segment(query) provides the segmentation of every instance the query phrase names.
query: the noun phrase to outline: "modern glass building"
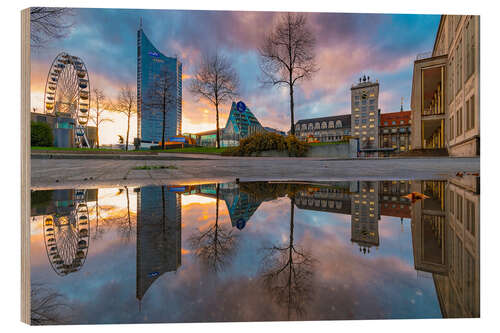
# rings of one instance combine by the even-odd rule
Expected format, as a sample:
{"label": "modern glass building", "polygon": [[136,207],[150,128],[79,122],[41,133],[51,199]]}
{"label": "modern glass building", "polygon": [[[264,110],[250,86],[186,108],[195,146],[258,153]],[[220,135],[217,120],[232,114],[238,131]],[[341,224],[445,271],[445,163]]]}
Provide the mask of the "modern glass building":
{"label": "modern glass building", "polygon": [[162,138],[163,112],[162,108],[152,105],[152,100],[151,93],[154,88],[155,82],[160,76],[167,75],[171,75],[174,79],[176,83],[172,87],[171,95],[176,96],[176,102],[167,107],[165,133],[165,139],[181,134],[182,120],[182,65],[177,58],[168,57],[161,53],[151,42],[145,34],[141,26],[137,33],[137,103],[138,115],[137,119],[138,135],[142,143],[156,144],[160,142]]}
{"label": "modern glass building", "polygon": [[239,140],[258,132],[266,131],[255,116],[245,104],[241,101],[238,102],[232,102],[231,110],[225,127],[222,132],[222,146],[234,146],[239,144]]}

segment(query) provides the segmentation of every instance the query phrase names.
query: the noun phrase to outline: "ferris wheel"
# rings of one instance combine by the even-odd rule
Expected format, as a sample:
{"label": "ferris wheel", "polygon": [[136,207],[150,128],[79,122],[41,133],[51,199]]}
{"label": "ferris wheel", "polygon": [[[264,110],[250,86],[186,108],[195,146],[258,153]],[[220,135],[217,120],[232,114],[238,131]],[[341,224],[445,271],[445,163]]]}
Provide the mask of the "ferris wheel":
{"label": "ferris wheel", "polygon": [[64,276],[77,271],[84,265],[87,255],[90,237],[90,227],[89,214],[86,199],[86,190],[75,190],[74,197],[74,208],[70,214],[65,216],[46,216],[43,222],[44,241],[49,261],[55,272],[60,276]]}
{"label": "ferris wheel", "polygon": [[90,82],[87,69],[81,58],[62,52],[56,56],[53,61],[47,76],[44,97],[44,103],[45,113],[65,114],[69,114],[74,120],[73,130],[74,134],[74,142],[76,147],[90,147],[86,133],[86,128],[89,120],[90,98]]}

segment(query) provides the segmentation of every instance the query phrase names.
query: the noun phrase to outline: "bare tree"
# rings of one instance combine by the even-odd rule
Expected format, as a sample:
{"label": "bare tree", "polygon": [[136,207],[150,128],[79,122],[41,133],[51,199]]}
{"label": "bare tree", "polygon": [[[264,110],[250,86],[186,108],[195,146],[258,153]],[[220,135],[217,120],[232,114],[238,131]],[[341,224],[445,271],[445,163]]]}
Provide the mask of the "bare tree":
{"label": "bare tree", "polygon": [[125,85],[127,86],[121,88],[117,101],[113,107],[114,110],[127,116],[127,129],[125,141],[125,150],[128,150],[129,139],[130,125],[130,120],[132,115],[137,113],[137,105],[136,94],[129,85]]}
{"label": "bare tree", "polygon": [[102,89],[98,88],[94,88],[92,91],[93,98],[92,101],[94,112],[90,117],[91,121],[93,121],[96,126],[96,138],[97,148],[101,147],[100,146],[99,133],[99,129],[100,125],[104,122],[113,122],[112,118],[105,117],[104,114],[107,111],[105,110],[110,108],[110,104],[107,98]]}
{"label": "bare tree", "polygon": [[315,39],[307,25],[307,20],[305,15],[301,13],[284,13],[272,30],[265,38],[259,50],[261,56],[260,67],[263,75],[261,81],[265,84],[269,84],[280,87],[288,87],[290,96],[290,118],[291,126],[290,133],[295,136],[294,113],[294,87],[299,81],[311,79],[313,74],[318,70],[315,61]]}
{"label": "bare tree", "polygon": [[226,227],[219,224],[219,184],[217,184],[216,191],[216,215],[214,225],[210,226],[207,230],[196,235],[191,236],[189,240],[191,246],[194,250],[195,255],[201,259],[203,263],[211,269],[216,272],[223,268],[227,265],[229,260],[234,254],[237,244],[235,235]]}
{"label": "bare tree", "polygon": [[65,298],[57,292],[39,283],[32,283],[31,288],[31,325],[46,325],[63,324],[68,323],[72,312],[72,310],[69,305],[65,303]]}
{"label": "bare tree", "polygon": [[30,41],[31,47],[36,48],[42,47],[51,40],[65,37],[69,33],[72,23],[67,19],[74,14],[72,8],[40,7],[30,7],[30,20],[31,24],[30,37]]}
{"label": "bare tree", "polygon": [[176,106],[177,100],[177,77],[172,72],[165,69],[162,69],[158,74],[154,76],[153,83],[149,90],[147,92],[148,99],[145,105],[154,110],[159,110],[163,113],[162,124],[162,137],[161,148],[165,150],[165,140],[166,118],[166,114],[169,109]]}
{"label": "bare tree", "polygon": [[263,272],[261,276],[261,280],[265,288],[270,294],[278,305],[285,307],[287,312],[287,320],[291,319],[292,309],[298,318],[305,314],[306,304],[311,300],[312,286],[313,268],[315,261],[307,252],[298,248],[294,241],[294,209],[295,201],[294,196],[290,196],[290,202],[291,206],[290,211],[290,231],[288,244],[282,245],[274,245],[265,249],[265,253],[263,263]]}
{"label": "bare tree", "polygon": [[226,57],[216,52],[214,55],[209,55],[205,56],[197,68],[190,87],[190,91],[196,96],[204,99],[215,106],[216,114],[216,142],[217,148],[220,148],[219,108],[220,105],[230,101],[237,96],[237,91],[239,84],[239,77],[229,61]]}

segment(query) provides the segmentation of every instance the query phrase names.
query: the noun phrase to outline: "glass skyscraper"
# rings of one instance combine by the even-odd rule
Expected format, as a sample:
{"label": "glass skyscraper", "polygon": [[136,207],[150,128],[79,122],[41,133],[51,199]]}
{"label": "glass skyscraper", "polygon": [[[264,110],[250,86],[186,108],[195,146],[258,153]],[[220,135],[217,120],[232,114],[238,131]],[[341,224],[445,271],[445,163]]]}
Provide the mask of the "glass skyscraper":
{"label": "glass skyscraper", "polygon": [[158,143],[162,140],[163,108],[152,106],[151,99],[151,92],[154,88],[155,80],[160,75],[172,75],[176,84],[172,85],[170,94],[175,97],[175,103],[167,107],[165,131],[165,140],[168,141],[168,138],[174,136],[181,134],[182,118],[182,65],[177,58],[168,57],[161,53],[151,42],[145,34],[141,26],[137,33],[137,103],[138,115],[137,119],[138,135],[142,143]]}

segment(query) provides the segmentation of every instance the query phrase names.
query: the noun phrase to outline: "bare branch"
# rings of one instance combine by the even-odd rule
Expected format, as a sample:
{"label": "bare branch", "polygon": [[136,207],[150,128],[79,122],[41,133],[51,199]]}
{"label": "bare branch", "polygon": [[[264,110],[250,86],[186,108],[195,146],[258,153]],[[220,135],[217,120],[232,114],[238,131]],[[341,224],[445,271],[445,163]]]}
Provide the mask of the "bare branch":
{"label": "bare branch", "polygon": [[213,55],[208,55],[204,57],[202,61],[198,66],[195,74],[190,86],[191,93],[200,99],[204,99],[214,106],[216,111],[217,145],[220,148],[219,127],[219,105],[229,102],[238,96],[237,92],[239,84],[239,77],[229,61],[225,56],[216,53]]}
{"label": "bare branch", "polygon": [[67,36],[73,24],[68,18],[74,15],[73,9],[69,8],[32,7],[30,9],[30,18],[31,24],[30,33],[31,47],[35,48],[39,48],[43,47],[52,40],[62,38]]}

